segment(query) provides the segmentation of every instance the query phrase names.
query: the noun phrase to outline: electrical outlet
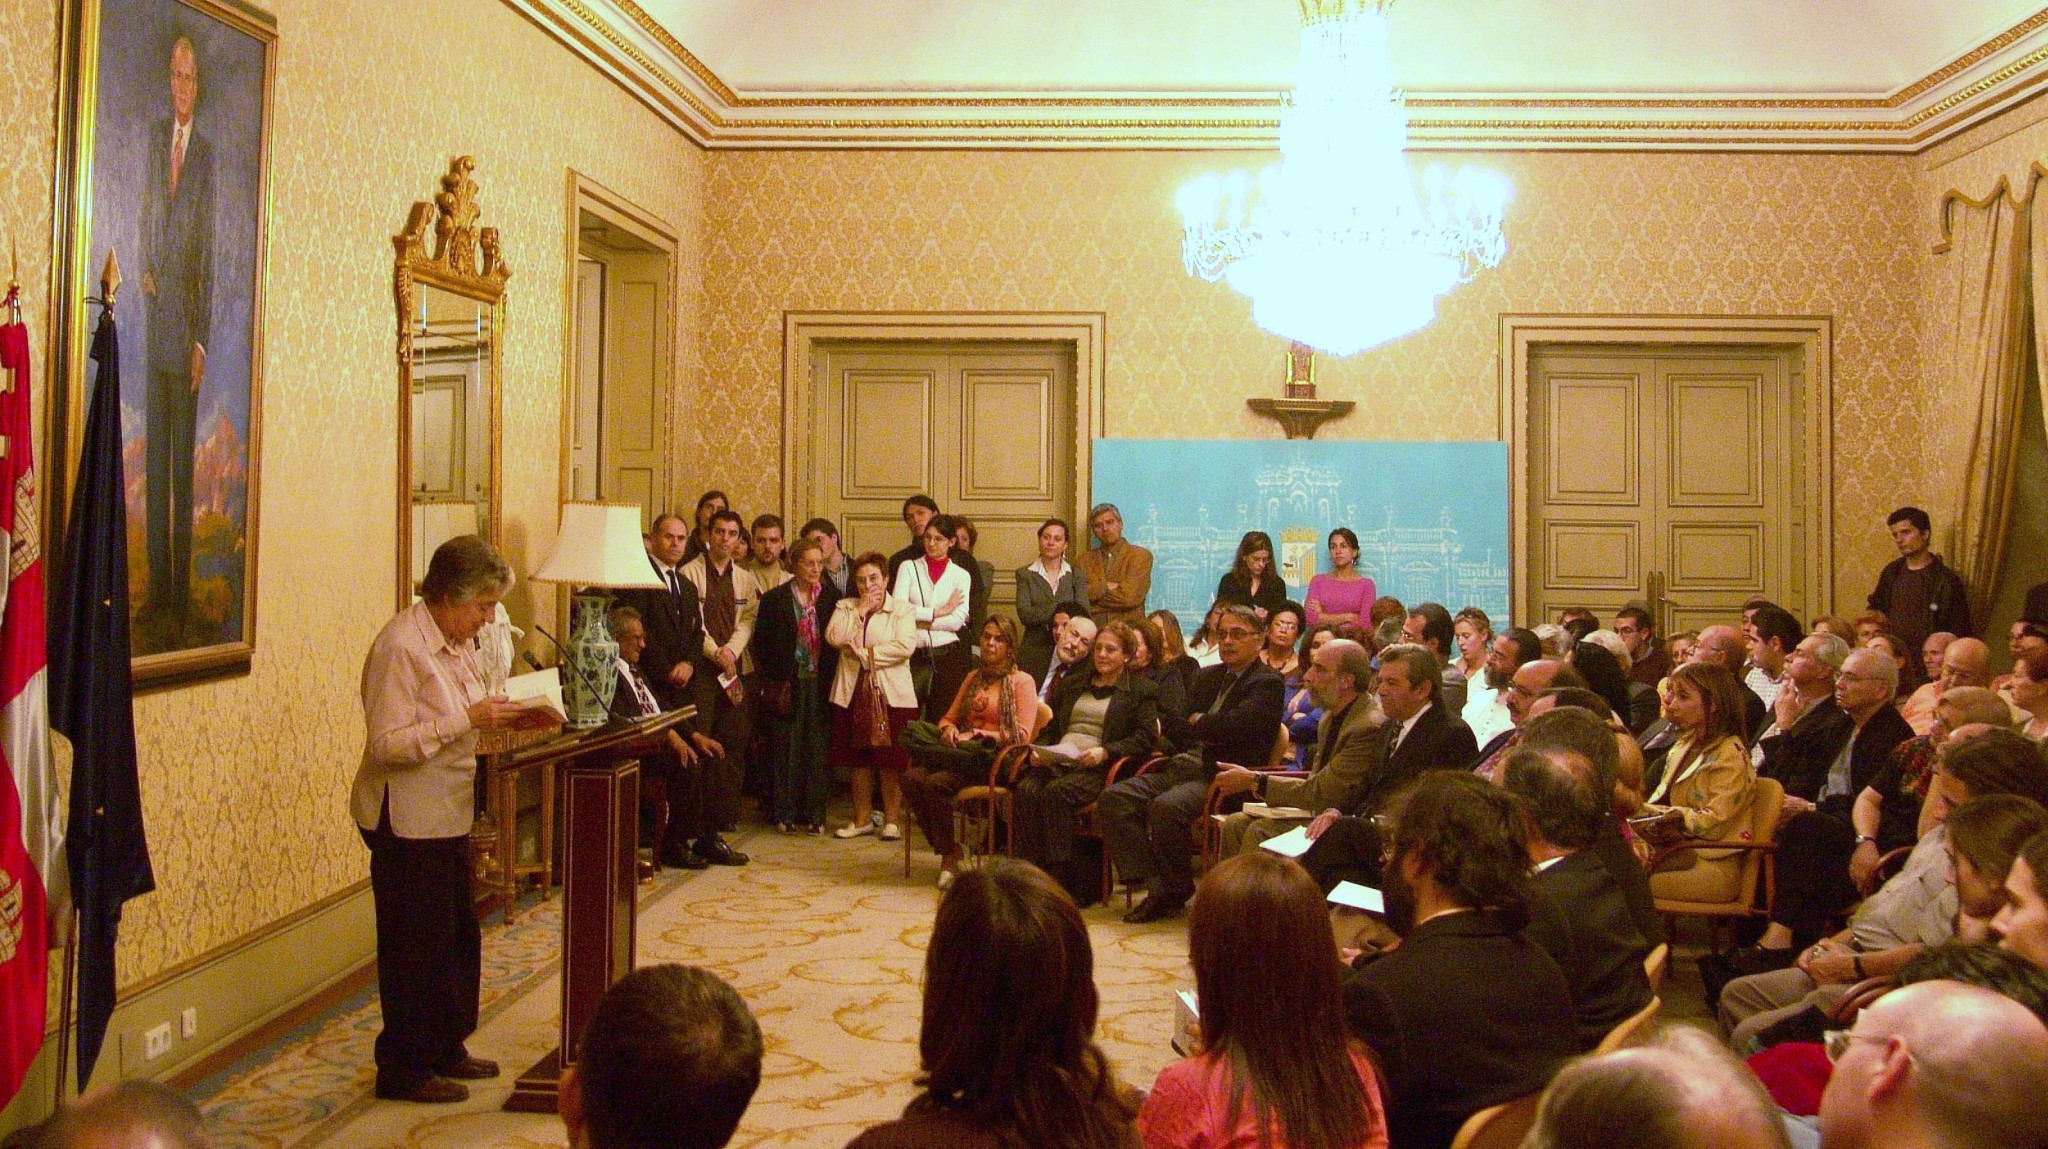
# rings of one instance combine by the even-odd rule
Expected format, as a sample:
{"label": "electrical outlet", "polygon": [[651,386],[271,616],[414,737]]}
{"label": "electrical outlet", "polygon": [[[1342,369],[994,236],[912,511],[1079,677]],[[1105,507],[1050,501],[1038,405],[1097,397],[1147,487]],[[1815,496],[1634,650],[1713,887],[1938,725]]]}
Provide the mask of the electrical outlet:
{"label": "electrical outlet", "polygon": [[144,1052],[145,1060],[154,1060],[169,1052],[172,1044],[172,1030],[169,1022],[163,1022],[144,1031]]}
{"label": "electrical outlet", "polygon": [[198,1014],[196,1008],[188,1006],[181,1011],[180,1018],[180,1037],[187,1040],[195,1038],[198,1033]]}

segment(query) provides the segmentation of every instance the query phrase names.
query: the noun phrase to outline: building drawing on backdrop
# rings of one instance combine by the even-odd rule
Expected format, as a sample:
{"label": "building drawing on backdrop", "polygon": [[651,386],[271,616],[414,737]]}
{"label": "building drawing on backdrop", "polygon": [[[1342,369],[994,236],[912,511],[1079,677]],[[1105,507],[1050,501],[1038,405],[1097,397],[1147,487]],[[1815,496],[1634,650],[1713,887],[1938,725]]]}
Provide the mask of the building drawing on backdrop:
{"label": "building drawing on backdrop", "polygon": [[[132,288],[120,296],[118,320],[130,335],[122,344],[122,452],[128,519],[132,651],[136,678],[191,677],[246,668],[254,642],[256,482],[259,449],[268,145],[276,40],[271,19],[222,0],[79,0],[85,11],[71,57],[69,212],[82,225],[66,263],[76,283],[67,302],[75,306],[86,292],[82,280],[116,257]],[[66,432],[78,434],[88,394],[82,342],[75,342],[67,357]],[[84,324],[68,323],[74,341],[84,339]]]}
{"label": "building drawing on backdrop", "polygon": [[1375,581],[1378,591],[1409,604],[1434,600],[1454,610],[1475,604],[1495,617],[1507,617],[1509,578],[1505,445],[1495,443],[1210,442],[1105,440],[1095,446],[1093,500],[1118,502],[1128,524],[1127,537],[1154,552],[1151,609],[1172,609],[1190,631],[1199,625],[1244,533],[1259,529],[1274,538],[1280,573],[1297,602],[1311,579],[1327,567],[1325,540],[1330,529],[1348,525],[1360,538],[1358,570]]}

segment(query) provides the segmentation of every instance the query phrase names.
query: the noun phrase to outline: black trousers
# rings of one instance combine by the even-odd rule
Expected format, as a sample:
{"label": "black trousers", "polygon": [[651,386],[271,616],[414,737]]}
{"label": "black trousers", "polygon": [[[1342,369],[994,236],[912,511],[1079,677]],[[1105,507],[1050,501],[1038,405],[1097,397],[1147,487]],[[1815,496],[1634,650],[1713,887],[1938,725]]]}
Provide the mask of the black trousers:
{"label": "black trousers", "polygon": [[1209,783],[1217,771],[1196,752],[1173,757],[1152,772],[1118,782],[1103,792],[1096,805],[1110,859],[1118,874],[1127,881],[1142,882],[1150,895],[1185,901],[1194,891],[1192,821],[1201,814]]}
{"label": "black trousers", "polygon": [[1823,936],[1830,919],[1854,904],[1859,894],[1847,871],[1856,846],[1854,825],[1827,812],[1817,810],[1794,815],[1778,829],[1775,865],[1775,896],[1771,918],[1791,930],[1795,946],[1808,946]]}
{"label": "black trousers", "polygon": [[680,787],[672,790],[677,831],[695,842],[707,843],[725,827],[737,824],[740,796],[747,777],[754,697],[750,691],[738,705],[716,684],[717,672],[712,668],[699,670],[694,696],[698,710],[695,725],[725,748],[724,758],[702,758],[698,767],[685,771]]}
{"label": "black trousers", "polygon": [[371,852],[371,877],[377,933],[378,977],[383,1027],[374,1043],[379,1087],[401,1089],[427,1080],[436,1070],[466,1058],[465,1041],[477,1028],[481,970],[480,931],[473,904],[468,835],[429,839],[403,839],[391,832],[388,803],[376,831],[360,831]]}
{"label": "black trousers", "polygon": [[1298,860],[1326,893],[1345,880],[1377,889],[1382,886],[1383,872],[1381,860],[1382,844],[1378,831],[1367,817],[1342,817],[1330,826]]}

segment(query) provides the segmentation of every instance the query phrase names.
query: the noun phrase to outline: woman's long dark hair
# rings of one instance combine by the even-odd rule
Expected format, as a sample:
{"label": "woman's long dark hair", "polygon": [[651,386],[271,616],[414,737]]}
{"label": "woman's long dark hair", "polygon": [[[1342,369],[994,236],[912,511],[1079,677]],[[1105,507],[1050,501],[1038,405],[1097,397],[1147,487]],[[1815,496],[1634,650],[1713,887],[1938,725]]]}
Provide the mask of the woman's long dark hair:
{"label": "woman's long dark hair", "polygon": [[1217,864],[1199,884],[1189,920],[1189,956],[1196,978],[1203,1050],[1229,1064],[1231,1097],[1225,1127],[1235,1127],[1244,1106],[1249,1103],[1262,1142],[1298,1149],[1338,1149],[1363,1143],[1384,1125],[1355,1069],[1343,1018],[1342,968],[1321,889],[1299,864],[1259,850]]}
{"label": "woman's long dark hair", "polygon": [[1249,588],[1252,576],[1247,563],[1249,555],[1264,551],[1268,556],[1269,562],[1263,578],[1269,580],[1277,578],[1278,556],[1270,537],[1264,531],[1250,531],[1243,535],[1237,549],[1231,570]]}
{"label": "woman's long dark hair", "polygon": [[907,1114],[951,1112],[1013,1144],[1036,1149],[1102,1149],[1126,1143],[1134,1113],[1123,1097],[1107,1058],[1092,1041],[1099,1005],[1087,928],[1071,897],[1041,869],[1020,861],[996,858],[983,867],[961,873],[940,904],[927,953],[920,1039],[922,1093],[905,1109]]}

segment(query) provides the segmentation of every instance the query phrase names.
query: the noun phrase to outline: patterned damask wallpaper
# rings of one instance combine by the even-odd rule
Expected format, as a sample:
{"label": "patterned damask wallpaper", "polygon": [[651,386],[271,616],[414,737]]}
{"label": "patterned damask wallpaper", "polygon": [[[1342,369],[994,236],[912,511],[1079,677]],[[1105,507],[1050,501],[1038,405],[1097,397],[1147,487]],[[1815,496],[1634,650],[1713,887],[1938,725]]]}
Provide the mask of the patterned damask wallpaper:
{"label": "patterned damask wallpaper", "polygon": [[[484,223],[499,228],[511,267],[503,361],[503,476],[507,553],[516,571],[532,570],[557,523],[567,172],[572,167],[689,234],[699,226],[703,155],[634,100],[497,0],[275,0],[281,42],[275,90],[257,653],[250,676],[145,695],[136,706],[141,776],[159,892],[130,904],[122,929],[121,980],[129,984],[215,948],[367,877],[367,856],[346,815],[346,794],[362,744],[358,678],[366,646],[392,610],[395,577],[396,389],[390,243],[413,201],[430,198],[452,155],[476,155]],[[0,0],[0,58],[8,58],[12,98],[0,103],[6,221],[21,236],[40,368],[55,122],[50,90],[57,9],[53,0]],[[694,265],[685,259],[679,295],[686,324],[698,308]],[[698,374],[694,343],[682,342],[678,373],[688,383]],[[533,591],[521,583],[508,603],[524,618],[533,609]]]}
{"label": "patterned damask wallpaper", "polygon": [[[720,153],[710,173],[704,352],[717,382],[698,398],[697,440],[686,456],[683,486],[720,484],[749,512],[777,501],[783,310],[1098,311],[1106,313],[1106,427],[1110,437],[1274,437],[1277,427],[1248,413],[1243,398],[1279,392],[1283,343],[1251,325],[1248,304],[1226,288],[1190,279],[1181,268],[1174,191],[1196,173],[1246,164],[1259,157],[1179,153]],[[1824,314],[1835,317],[1837,599],[1863,594],[1889,549],[1880,516],[1919,481],[1915,458],[1896,447],[1912,440],[1919,366],[1916,317],[1925,246],[1917,241],[1915,172],[1903,157],[1525,153],[1471,157],[1513,180],[1507,261],[1442,300],[1438,321],[1418,334],[1349,359],[1319,362],[1321,394],[1358,400],[1361,409],[1323,434],[1359,438],[1493,438],[1499,430],[1498,316],[1502,313]]]}

